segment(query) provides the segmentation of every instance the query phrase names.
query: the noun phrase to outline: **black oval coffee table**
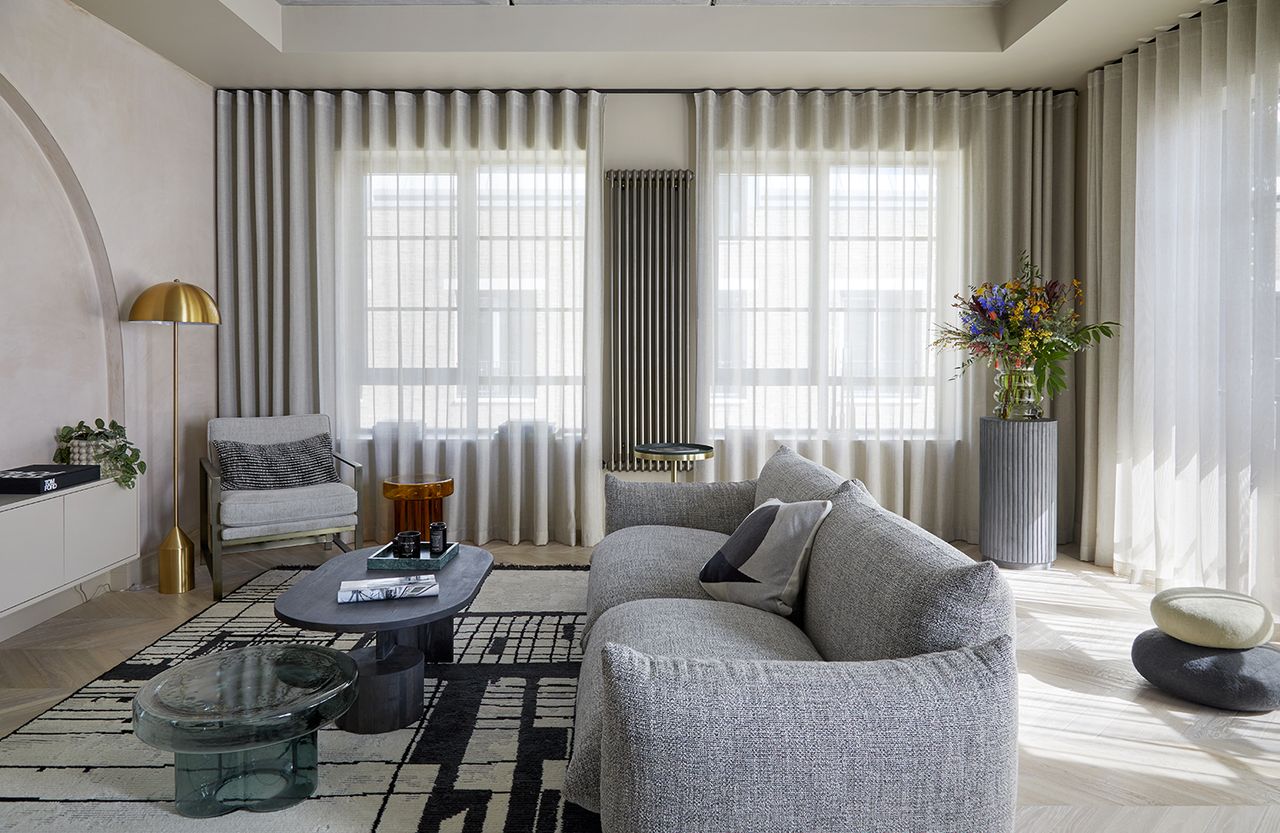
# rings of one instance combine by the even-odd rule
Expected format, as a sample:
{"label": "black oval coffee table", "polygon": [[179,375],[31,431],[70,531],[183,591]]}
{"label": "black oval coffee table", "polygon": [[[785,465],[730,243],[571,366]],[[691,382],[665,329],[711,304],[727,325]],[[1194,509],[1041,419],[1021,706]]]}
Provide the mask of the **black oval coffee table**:
{"label": "black oval coffee table", "polygon": [[459,554],[442,569],[434,572],[440,588],[440,596],[339,604],[336,599],[341,581],[412,575],[406,571],[367,570],[366,559],[381,547],[369,547],[333,558],[284,592],[275,603],[275,615],[283,622],[307,630],[342,633],[375,633],[375,644],[350,652],[357,664],[359,693],[352,708],[336,722],[340,729],[363,734],[386,732],[415,723],[423,713],[424,662],[451,662],[453,658],[453,617],[474,600],[493,565],[492,554],[478,547],[462,545]]}

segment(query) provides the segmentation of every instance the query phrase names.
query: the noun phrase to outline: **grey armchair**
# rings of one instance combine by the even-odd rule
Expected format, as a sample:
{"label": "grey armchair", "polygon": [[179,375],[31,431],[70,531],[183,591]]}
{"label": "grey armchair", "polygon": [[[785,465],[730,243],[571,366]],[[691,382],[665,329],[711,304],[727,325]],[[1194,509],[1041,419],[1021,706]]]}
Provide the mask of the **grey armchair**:
{"label": "grey armchair", "polygon": [[222,490],[222,471],[212,444],[220,439],[253,444],[272,444],[300,440],[331,431],[329,417],[320,414],[274,417],[212,419],[208,426],[209,455],[201,459],[200,497],[201,507],[200,551],[211,573],[215,601],[223,597],[222,555],[309,543],[336,544],[345,551],[351,551],[340,536],[351,531],[354,548],[363,544],[363,531],[359,511],[359,496],[363,479],[363,466],[334,453],[335,461],[351,469],[353,484],[336,483],[272,490]]}

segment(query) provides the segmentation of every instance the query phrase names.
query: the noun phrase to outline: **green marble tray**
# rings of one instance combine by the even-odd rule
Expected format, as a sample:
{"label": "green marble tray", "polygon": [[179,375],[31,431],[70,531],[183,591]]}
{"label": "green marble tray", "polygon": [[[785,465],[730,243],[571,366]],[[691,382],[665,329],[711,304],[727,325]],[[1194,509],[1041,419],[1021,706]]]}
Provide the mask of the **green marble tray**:
{"label": "green marble tray", "polygon": [[386,545],[367,558],[367,570],[380,570],[432,572],[442,569],[455,558],[460,550],[460,545],[456,542],[447,545],[444,553],[438,557],[430,555],[429,542],[422,542],[420,546],[420,557],[399,557],[394,554],[392,543]]}

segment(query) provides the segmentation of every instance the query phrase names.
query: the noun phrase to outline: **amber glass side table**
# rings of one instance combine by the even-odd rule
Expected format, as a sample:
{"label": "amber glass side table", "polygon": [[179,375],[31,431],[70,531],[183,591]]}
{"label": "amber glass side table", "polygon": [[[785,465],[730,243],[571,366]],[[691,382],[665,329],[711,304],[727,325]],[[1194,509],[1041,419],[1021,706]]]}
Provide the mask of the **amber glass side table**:
{"label": "amber glass side table", "polygon": [[383,483],[383,496],[393,502],[393,523],[395,532],[408,531],[420,531],[426,541],[431,522],[444,521],[443,499],[454,493],[454,482],[452,478],[444,475],[429,473],[415,473],[387,478]]}

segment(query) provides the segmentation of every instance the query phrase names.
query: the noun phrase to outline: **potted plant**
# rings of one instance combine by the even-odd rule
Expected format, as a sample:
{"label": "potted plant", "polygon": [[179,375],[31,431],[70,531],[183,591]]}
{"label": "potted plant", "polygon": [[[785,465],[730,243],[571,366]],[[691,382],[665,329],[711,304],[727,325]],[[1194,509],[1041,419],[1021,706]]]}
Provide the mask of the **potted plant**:
{"label": "potted plant", "polygon": [[56,432],[57,447],[52,462],[64,464],[99,465],[103,476],[115,479],[117,483],[126,488],[134,488],[138,477],[146,472],[147,466],[141,457],[140,450],[126,438],[126,427],[113,420],[108,423],[99,417],[91,427],[82,420],[76,426],[64,426]]}
{"label": "potted plant", "polygon": [[1065,359],[1113,335],[1117,322],[1082,324],[1077,307],[1084,296],[1078,279],[1068,286],[1056,280],[1047,281],[1025,251],[1020,256],[1019,275],[1004,283],[985,283],[969,289],[966,295],[956,295],[953,307],[959,310],[960,324],[941,324],[933,347],[961,349],[969,353],[957,369],[957,377],[981,359],[995,368],[996,389],[994,416],[1008,420],[1038,419],[1044,415],[1039,403],[1045,395],[1051,399],[1066,388]]}

